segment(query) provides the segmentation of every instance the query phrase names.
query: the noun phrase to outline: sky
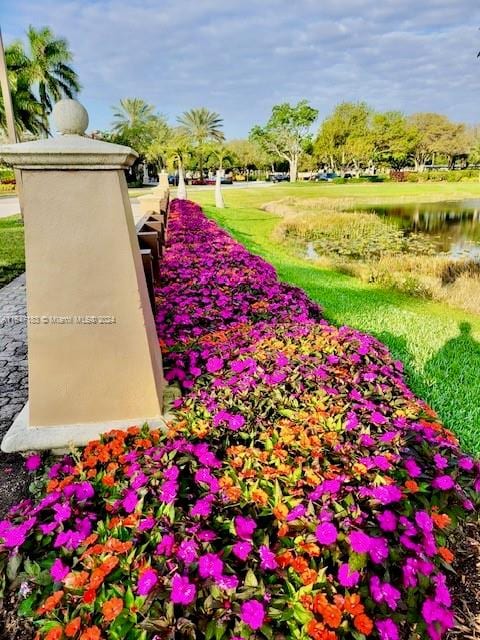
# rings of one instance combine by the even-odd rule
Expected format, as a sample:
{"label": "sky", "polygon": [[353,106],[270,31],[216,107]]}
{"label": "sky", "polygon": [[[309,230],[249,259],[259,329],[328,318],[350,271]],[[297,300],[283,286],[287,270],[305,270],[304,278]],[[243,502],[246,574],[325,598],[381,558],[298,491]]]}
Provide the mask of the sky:
{"label": "sky", "polygon": [[438,111],[457,121],[480,123],[480,7],[479,0],[213,0],[0,0],[0,23],[5,44],[22,37],[28,25],[51,27],[55,33],[68,39],[83,89],[78,97],[90,114],[89,130],[110,128],[112,108],[123,97],[140,97],[152,104],[173,124],[178,114],[193,107],[205,106],[223,116],[227,138],[245,137],[253,125],[265,123],[274,104],[306,99],[319,110],[319,121],[328,115],[338,102],[363,100],[377,110]]}

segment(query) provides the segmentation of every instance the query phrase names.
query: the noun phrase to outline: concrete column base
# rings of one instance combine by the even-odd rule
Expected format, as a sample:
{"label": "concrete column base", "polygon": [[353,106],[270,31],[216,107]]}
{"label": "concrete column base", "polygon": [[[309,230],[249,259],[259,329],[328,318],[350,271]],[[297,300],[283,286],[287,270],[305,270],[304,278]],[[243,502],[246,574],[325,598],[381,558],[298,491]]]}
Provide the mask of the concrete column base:
{"label": "concrete column base", "polygon": [[102,434],[114,429],[125,430],[132,426],[141,426],[147,423],[150,428],[166,430],[169,423],[174,420],[174,416],[171,412],[172,402],[181,395],[178,387],[170,386],[165,389],[164,401],[165,413],[160,416],[148,417],[144,416],[130,419],[106,421],[95,423],[74,424],[43,427],[29,426],[29,406],[28,401],[16,418],[4,437],[1,444],[1,450],[6,453],[26,452],[46,450],[63,453],[70,448],[86,446],[89,441],[97,439]]}

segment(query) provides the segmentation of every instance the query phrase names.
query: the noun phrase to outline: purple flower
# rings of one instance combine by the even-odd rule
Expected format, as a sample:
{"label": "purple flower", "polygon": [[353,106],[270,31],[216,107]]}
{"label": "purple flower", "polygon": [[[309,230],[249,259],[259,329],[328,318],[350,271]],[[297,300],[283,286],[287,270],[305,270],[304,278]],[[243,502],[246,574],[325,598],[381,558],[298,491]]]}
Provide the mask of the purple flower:
{"label": "purple flower", "polygon": [[382,425],[386,423],[387,419],[384,415],[379,412],[375,410],[370,416],[370,420],[372,424],[378,425]]}
{"label": "purple flower", "polygon": [[269,547],[265,545],[261,545],[259,549],[259,554],[261,561],[260,566],[262,570],[275,570],[278,565],[276,560],[275,555],[269,548]]}
{"label": "purple flower", "polygon": [[448,475],[444,475],[438,476],[432,481],[432,487],[444,491],[449,490],[453,488],[455,484],[453,478]]}
{"label": "purple flower", "polygon": [[393,485],[386,485],[373,488],[371,492],[372,497],[377,500],[384,505],[400,501],[402,497],[402,492],[397,486]]}
{"label": "purple flower", "polygon": [[304,516],[306,512],[306,508],[305,506],[300,504],[293,508],[288,514],[286,518],[287,522],[290,522],[298,518],[300,518]]}
{"label": "purple flower", "polygon": [[64,564],[60,558],[56,558],[53,564],[50,569],[50,574],[55,582],[61,582],[66,576],[70,571],[70,567]]}
{"label": "purple flower", "polygon": [[378,576],[373,576],[370,580],[370,592],[374,601],[378,603],[385,602],[390,609],[395,610],[397,609],[398,603],[401,597],[400,591],[387,582],[381,582]]}
{"label": "purple flower", "polygon": [[454,626],[454,618],[453,613],[444,607],[433,599],[426,599],[422,607],[422,615],[427,625],[431,625],[435,631],[435,625],[440,625],[440,634],[437,636],[440,637],[445,631]]}
{"label": "purple flower", "polygon": [[137,593],[141,596],[145,596],[149,594],[158,582],[158,578],[157,574],[155,570],[150,568],[151,569],[147,569],[140,574],[137,585]]}
{"label": "purple flower", "polygon": [[239,541],[232,546],[232,551],[235,556],[241,560],[245,561],[250,553],[252,549],[252,544],[247,541]]}
{"label": "purple flower", "polygon": [[203,498],[197,500],[190,510],[190,515],[194,516],[198,516],[207,517],[209,516],[212,510],[212,504],[214,500],[214,496],[208,495]]}
{"label": "purple flower", "polygon": [[339,568],[337,576],[339,582],[342,587],[348,588],[356,586],[360,580],[360,573],[357,571],[350,571],[349,563],[343,563]]}
{"label": "purple flower", "polygon": [[201,482],[208,485],[211,491],[214,493],[218,492],[219,488],[219,483],[217,479],[213,476],[208,468],[201,468],[196,471],[194,478],[196,483]]}
{"label": "purple flower", "polygon": [[251,539],[253,533],[257,527],[256,523],[252,518],[240,516],[236,516],[234,520],[234,524],[236,533],[239,537],[246,540]]}
{"label": "purple flower", "polygon": [[177,496],[178,486],[176,482],[172,480],[165,480],[160,488],[160,500],[168,504],[173,503]]}
{"label": "purple flower", "polygon": [[138,525],[138,531],[141,532],[150,530],[154,527],[156,522],[153,516],[148,516],[140,521]]}
{"label": "purple flower", "polygon": [[417,464],[415,460],[411,459],[407,459],[406,461],[405,459],[404,465],[409,475],[413,478],[419,477],[421,475],[422,471],[418,464]]}
{"label": "purple flower", "polygon": [[42,461],[41,456],[38,454],[31,454],[26,458],[25,463],[25,467],[27,471],[32,472],[33,472],[39,469],[41,465]]}
{"label": "purple flower", "polygon": [[164,555],[168,557],[171,556],[175,541],[174,536],[169,534],[165,534],[162,538],[160,542],[157,546],[155,552],[158,555]]}
{"label": "purple flower", "polygon": [[239,580],[236,576],[231,575],[222,575],[216,578],[216,583],[220,588],[228,590],[234,589],[238,588]]}
{"label": "purple flower", "polygon": [[425,533],[432,533],[434,526],[433,521],[429,514],[425,511],[418,511],[415,515],[415,521],[418,527]]}
{"label": "purple flower", "polygon": [[240,611],[240,616],[241,620],[253,630],[257,630],[261,628],[264,622],[265,616],[265,610],[263,604],[255,600],[248,600],[242,604]]}
{"label": "purple flower", "polygon": [[209,359],[208,359],[206,364],[206,368],[208,372],[209,373],[213,373],[217,372],[221,369],[222,369],[224,365],[224,361],[219,357],[213,357]]}
{"label": "purple flower", "polygon": [[195,600],[196,594],[196,586],[189,581],[188,577],[180,576],[178,573],[173,576],[172,581],[171,600],[174,604],[189,605]]}
{"label": "purple flower", "polygon": [[128,514],[134,512],[139,501],[137,494],[134,490],[128,489],[122,501],[122,505],[124,509]]}
{"label": "purple flower", "polygon": [[361,531],[353,531],[349,536],[349,541],[352,548],[354,552],[362,554],[369,552],[371,545],[371,539],[368,535]]}
{"label": "purple flower", "polygon": [[72,509],[68,503],[57,504],[53,505],[53,509],[55,512],[54,519],[56,523],[61,523],[69,519],[72,513]]}
{"label": "purple flower", "polygon": [[336,528],[333,524],[329,522],[325,522],[317,526],[315,533],[317,539],[321,544],[326,545],[330,545],[336,542],[338,536],[338,532]]}
{"label": "purple flower", "polygon": [[397,517],[391,510],[387,510],[382,513],[377,514],[377,519],[382,530],[388,532],[392,532],[396,530],[397,526]]}
{"label": "purple flower", "polygon": [[95,493],[93,486],[89,482],[86,481],[73,485],[76,497],[77,497],[78,501],[85,501],[93,497]]}
{"label": "purple flower", "polygon": [[180,545],[178,550],[177,555],[182,561],[188,564],[195,562],[198,556],[198,544],[193,540],[184,540]]}
{"label": "purple flower", "polygon": [[228,420],[228,428],[233,431],[236,431],[242,428],[245,424],[245,419],[243,416],[239,415],[231,415]]}
{"label": "purple flower", "polygon": [[381,640],[398,640],[399,636],[398,631],[398,627],[392,619],[388,618],[384,620],[375,621],[376,626]]}
{"label": "purple flower", "polygon": [[220,559],[217,554],[212,553],[208,553],[200,557],[199,562],[199,573],[202,578],[207,578],[211,577],[217,579],[222,575],[223,571],[223,563]]}

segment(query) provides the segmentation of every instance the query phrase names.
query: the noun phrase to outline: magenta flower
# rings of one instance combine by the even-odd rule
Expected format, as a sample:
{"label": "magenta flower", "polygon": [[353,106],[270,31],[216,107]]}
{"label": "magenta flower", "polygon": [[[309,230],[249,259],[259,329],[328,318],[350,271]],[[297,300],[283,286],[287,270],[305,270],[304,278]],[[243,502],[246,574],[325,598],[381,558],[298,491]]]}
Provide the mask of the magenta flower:
{"label": "magenta flower", "polygon": [[265,616],[265,610],[263,604],[255,600],[248,600],[242,604],[240,611],[240,616],[241,620],[253,630],[255,631],[261,628],[264,622]]}
{"label": "magenta flower", "polygon": [[262,570],[274,570],[277,568],[278,564],[276,560],[275,555],[266,545],[261,545],[259,549],[259,554],[261,561],[260,566]]}
{"label": "magenta flower", "polygon": [[412,478],[415,478],[420,476],[422,472],[421,468],[419,466],[415,460],[411,459],[407,459],[406,461],[405,459],[404,465],[407,471]]}
{"label": "magenta flower", "polygon": [[212,553],[208,553],[200,557],[198,567],[200,576],[205,579],[211,577],[215,579],[219,579],[223,572],[223,563],[220,559],[217,554]]}
{"label": "magenta flower", "polygon": [[377,519],[379,523],[380,528],[384,531],[389,532],[394,532],[397,528],[397,517],[391,510],[387,510],[382,513],[377,514]]}
{"label": "magenta flower", "polygon": [[380,640],[398,640],[399,636],[398,632],[398,628],[395,622],[392,619],[388,618],[383,620],[376,621],[375,625],[376,625],[380,638]]}
{"label": "magenta flower", "polygon": [[362,554],[369,552],[371,547],[371,539],[368,535],[361,531],[352,531],[349,536],[349,541],[352,548],[354,552]]}
{"label": "magenta flower", "polygon": [[177,483],[173,480],[165,480],[160,488],[160,500],[168,504],[173,503],[177,496],[178,487]]}
{"label": "magenta flower", "polygon": [[350,588],[356,586],[360,580],[360,573],[357,571],[351,571],[348,563],[343,563],[339,568],[337,576],[339,581],[340,585],[346,588]]}
{"label": "magenta flower", "polygon": [[234,520],[234,524],[236,533],[240,538],[245,539],[251,539],[253,533],[257,527],[256,523],[252,518],[240,516],[236,516]]}
{"label": "magenta flower", "polygon": [[25,463],[25,467],[27,471],[32,472],[33,472],[39,469],[41,465],[42,461],[41,456],[38,454],[31,454],[26,458]]}
{"label": "magenta flower", "polygon": [[76,497],[77,497],[78,501],[85,501],[92,498],[95,494],[93,486],[89,482],[86,481],[73,485]]}
{"label": "magenta flower", "polygon": [[171,556],[173,549],[175,541],[174,536],[169,534],[165,534],[162,538],[160,542],[157,546],[155,552],[158,555],[164,555],[168,557]]}
{"label": "magenta flower", "polygon": [[184,540],[180,545],[176,555],[184,562],[188,564],[195,562],[198,556],[198,544],[193,540]]}
{"label": "magenta flower", "polygon": [[173,576],[172,581],[171,600],[174,604],[189,605],[195,600],[196,594],[196,586],[189,581],[188,577],[180,576],[178,573]]}
{"label": "magenta flower", "polygon": [[214,500],[214,496],[208,495],[203,498],[197,500],[190,510],[190,515],[194,516],[198,516],[207,517],[209,516],[212,510],[212,504]]}
{"label": "magenta flower", "polygon": [[151,569],[147,569],[140,574],[137,585],[137,593],[141,596],[145,596],[149,594],[158,582],[158,578],[157,574],[155,570],[150,568]]}
{"label": "magenta flower", "polygon": [[333,524],[329,522],[325,522],[317,526],[315,533],[317,539],[320,544],[326,545],[330,545],[336,542],[338,536],[338,532],[336,528]]}
{"label": "magenta flower", "polygon": [[235,543],[232,548],[232,552],[235,556],[241,560],[245,561],[249,555],[252,549],[252,544],[247,541],[240,541]]}
{"label": "magenta flower", "polygon": [[386,485],[382,486],[376,487],[371,490],[371,494],[374,499],[378,500],[381,504],[386,505],[391,503],[400,501],[402,498],[402,492],[397,486],[393,485]]}
{"label": "magenta flower", "polygon": [[70,571],[70,567],[62,562],[61,558],[56,558],[53,564],[50,569],[50,574],[55,582],[61,582],[67,575]]}
{"label": "magenta flower", "polygon": [[370,580],[370,592],[374,601],[378,603],[385,602],[390,609],[395,610],[397,609],[398,603],[401,597],[400,591],[387,582],[381,582],[378,576],[373,576]]}
{"label": "magenta flower", "polygon": [[296,519],[300,518],[304,516],[307,510],[305,506],[300,504],[295,507],[291,509],[286,518],[287,522],[290,522]]}
{"label": "magenta flower", "polygon": [[127,513],[132,513],[134,512],[139,501],[136,491],[129,489],[126,493],[122,501],[122,505],[124,509]]}
{"label": "magenta flower", "polygon": [[370,422],[376,425],[383,425],[387,422],[387,418],[384,415],[377,411],[373,411],[371,415],[370,416]]}

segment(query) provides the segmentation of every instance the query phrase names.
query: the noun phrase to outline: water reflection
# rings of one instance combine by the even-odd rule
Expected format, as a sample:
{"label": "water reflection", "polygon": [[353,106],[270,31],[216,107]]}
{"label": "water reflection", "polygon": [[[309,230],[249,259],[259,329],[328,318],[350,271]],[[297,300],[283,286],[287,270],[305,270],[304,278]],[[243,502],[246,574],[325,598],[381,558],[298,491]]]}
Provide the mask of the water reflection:
{"label": "water reflection", "polygon": [[449,201],[420,204],[400,204],[364,207],[364,210],[372,211],[382,217],[388,218],[407,233],[418,232],[427,234],[433,241],[439,252],[444,252],[456,257],[473,257],[480,258],[480,199],[468,199],[461,201]]}

